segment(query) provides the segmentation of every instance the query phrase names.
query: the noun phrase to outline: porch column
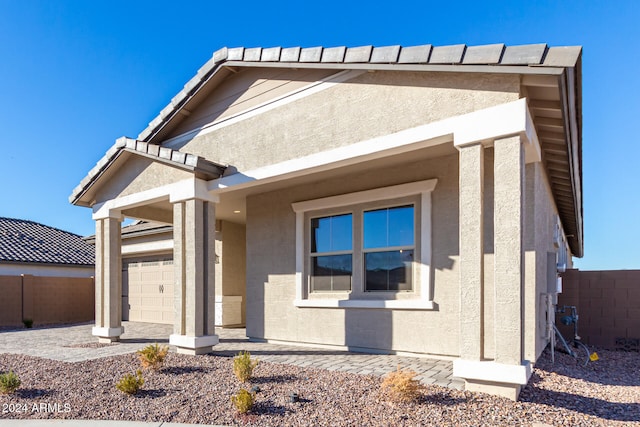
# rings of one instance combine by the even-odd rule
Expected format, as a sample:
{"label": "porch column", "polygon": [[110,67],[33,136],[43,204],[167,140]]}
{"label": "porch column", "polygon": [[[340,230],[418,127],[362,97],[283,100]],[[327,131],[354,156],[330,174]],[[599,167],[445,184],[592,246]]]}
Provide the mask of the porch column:
{"label": "porch column", "polygon": [[460,358],[468,360],[479,361],[483,359],[484,338],[483,333],[484,265],[484,220],[483,216],[484,196],[484,148],[480,142],[460,148],[459,157],[459,189],[460,205],[459,209],[460,233],[460,343]]}
{"label": "porch column", "polygon": [[495,175],[494,224],[495,263],[494,275],[495,297],[495,361],[502,364],[521,365],[523,356],[523,305],[522,300],[524,276],[523,239],[525,172],[524,147],[519,135],[495,141],[494,146],[495,156],[494,171]]}
{"label": "porch column", "polygon": [[526,384],[531,374],[531,367],[528,361],[523,361],[523,305],[522,301],[524,272],[523,243],[525,152],[521,135],[494,140],[494,297],[494,318],[495,356],[493,360],[483,360],[482,312],[483,258],[482,180],[483,172],[481,168],[482,148],[475,145],[466,145],[460,149],[460,206],[461,332],[461,358],[454,361],[453,375],[465,379],[465,389],[499,395],[516,400],[522,386]]}
{"label": "porch column", "polygon": [[118,341],[124,330],[121,323],[122,317],[122,277],[121,254],[121,226],[122,216],[120,211],[112,212],[105,218],[96,218],[95,271],[95,313],[96,323],[92,330],[92,335],[97,336],[100,343],[107,343]]}
{"label": "porch column", "polygon": [[174,262],[175,274],[174,303],[175,311],[174,332],[170,337],[170,344],[175,345],[179,353],[190,354],[204,354],[212,351],[212,346],[218,344],[218,337],[214,332],[215,310],[215,204],[198,198],[185,199],[173,203]]}

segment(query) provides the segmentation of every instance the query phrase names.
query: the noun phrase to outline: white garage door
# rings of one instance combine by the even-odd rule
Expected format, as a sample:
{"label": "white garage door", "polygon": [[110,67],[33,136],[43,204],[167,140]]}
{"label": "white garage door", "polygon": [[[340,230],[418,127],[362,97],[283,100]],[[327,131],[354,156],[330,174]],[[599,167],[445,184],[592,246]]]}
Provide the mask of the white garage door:
{"label": "white garage door", "polygon": [[173,281],[174,276],[173,261],[168,255],[163,257],[123,260],[123,272],[122,276],[123,288],[123,320],[157,323],[172,324],[174,319],[174,308],[173,303],[174,295],[173,290],[174,286]]}

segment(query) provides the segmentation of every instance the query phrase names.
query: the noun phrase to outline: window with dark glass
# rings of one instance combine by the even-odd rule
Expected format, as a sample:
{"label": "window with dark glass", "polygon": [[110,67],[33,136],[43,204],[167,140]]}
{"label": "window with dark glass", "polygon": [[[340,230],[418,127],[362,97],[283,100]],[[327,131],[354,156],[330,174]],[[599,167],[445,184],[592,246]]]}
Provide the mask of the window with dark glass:
{"label": "window with dark glass", "polygon": [[412,276],[415,247],[414,206],[410,205],[365,211],[363,215],[363,248],[365,287],[365,291],[412,291]]}
{"label": "window with dark glass", "polygon": [[352,214],[342,214],[311,219],[310,260],[310,285],[312,292],[325,291],[351,291],[352,278],[353,236]]}

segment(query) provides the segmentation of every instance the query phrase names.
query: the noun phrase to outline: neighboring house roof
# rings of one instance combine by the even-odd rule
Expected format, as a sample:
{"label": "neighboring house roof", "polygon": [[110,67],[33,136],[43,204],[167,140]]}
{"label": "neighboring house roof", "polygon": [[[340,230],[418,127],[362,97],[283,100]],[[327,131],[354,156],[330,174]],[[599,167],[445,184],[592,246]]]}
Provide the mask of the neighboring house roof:
{"label": "neighboring house roof", "polygon": [[[428,44],[417,46],[385,46],[286,48],[277,47],[263,48],[223,48],[215,52],[213,56],[140,134],[137,140],[120,138],[73,192],[68,200],[75,205],[91,206],[92,202],[81,198],[108,167],[117,160],[125,144],[131,144],[137,153],[139,144],[158,147],[174,128],[198,106],[211,90],[242,67],[260,67],[381,70],[397,71],[464,72],[520,74],[541,145],[543,160],[559,214],[573,254],[579,257],[583,255],[582,149],[581,46],[550,47],[545,44],[510,46],[499,44],[468,46],[462,44],[447,46],[433,46]],[[191,155],[175,151],[181,155]]]}
{"label": "neighboring house roof", "polygon": [[[122,227],[121,232],[122,239],[151,235],[155,235],[165,233],[171,233],[173,230],[173,225],[147,221],[137,220],[137,221]],[[84,237],[84,241],[92,245],[95,245],[95,234],[90,236]]]}
{"label": "neighboring house roof", "polygon": [[95,250],[93,246],[87,243],[78,235],[32,221],[0,217],[0,262],[40,263],[45,264],[80,265],[89,266],[94,264],[94,258]]}
{"label": "neighboring house roof", "polygon": [[149,234],[156,234],[173,230],[173,225],[169,224],[166,224],[139,220],[135,222],[126,226],[122,227],[122,237],[133,236],[139,236]]}

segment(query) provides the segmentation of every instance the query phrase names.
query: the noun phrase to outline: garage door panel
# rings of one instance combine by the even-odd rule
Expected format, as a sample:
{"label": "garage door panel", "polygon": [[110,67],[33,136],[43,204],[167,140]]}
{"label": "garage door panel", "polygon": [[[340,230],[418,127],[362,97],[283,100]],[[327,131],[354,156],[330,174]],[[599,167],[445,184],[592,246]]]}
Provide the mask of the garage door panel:
{"label": "garage door panel", "polygon": [[173,277],[173,261],[167,255],[159,256],[155,259],[145,258],[147,259],[129,260],[123,263],[123,282],[127,282],[127,295],[123,285],[123,319],[127,318],[132,321],[172,324],[174,319],[173,298]]}
{"label": "garage door panel", "polygon": [[145,271],[141,273],[141,280],[144,282],[154,282],[160,280],[162,280],[162,273],[158,271]]}

